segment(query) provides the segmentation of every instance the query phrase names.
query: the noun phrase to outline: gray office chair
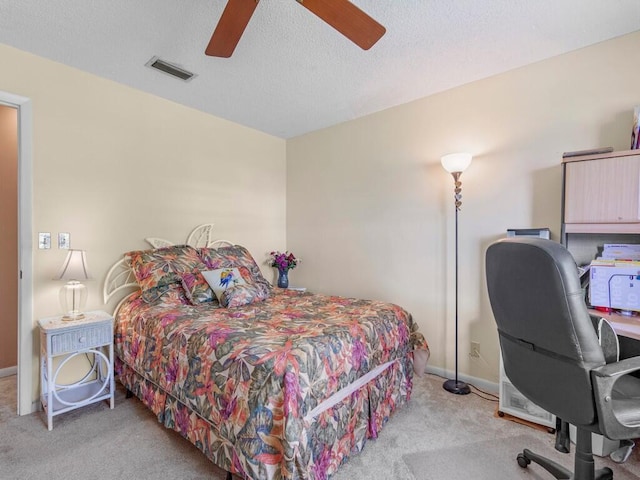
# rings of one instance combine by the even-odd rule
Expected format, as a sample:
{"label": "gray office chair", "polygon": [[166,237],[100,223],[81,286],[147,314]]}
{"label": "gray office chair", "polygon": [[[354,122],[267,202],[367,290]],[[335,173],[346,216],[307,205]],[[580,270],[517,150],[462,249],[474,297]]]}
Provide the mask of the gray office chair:
{"label": "gray office chair", "polygon": [[592,451],[592,431],[614,440],[640,438],[640,378],[628,374],[640,370],[640,356],[607,364],[590,316],[585,305],[576,266],[572,256],[562,245],[546,239],[527,237],[503,239],[491,245],[486,252],[486,277],[491,305],[497,325],[505,372],[514,386],[534,403],[577,427],[577,436],[574,473],[552,461],[526,449],[518,455],[517,461],[522,468],[527,467],[532,461],[542,466],[557,479],[592,480],[614,478],[611,469],[605,468],[596,471]]}

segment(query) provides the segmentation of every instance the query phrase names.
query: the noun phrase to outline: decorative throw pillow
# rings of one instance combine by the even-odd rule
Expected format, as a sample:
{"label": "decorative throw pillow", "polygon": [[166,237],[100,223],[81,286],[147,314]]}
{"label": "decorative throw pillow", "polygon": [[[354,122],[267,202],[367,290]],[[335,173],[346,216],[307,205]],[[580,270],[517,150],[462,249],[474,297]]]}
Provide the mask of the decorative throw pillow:
{"label": "decorative throw pillow", "polygon": [[270,294],[271,290],[271,286],[268,281],[264,278],[257,264],[249,252],[245,247],[238,245],[222,247],[217,249],[207,248],[201,248],[199,251],[202,261],[206,266],[208,270],[214,270],[222,268],[246,267],[250,273],[251,279],[250,283],[254,284],[258,288],[261,297],[267,298]]}
{"label": "decorative throw pillow", "polygon": [[203,271],[202,274],[219,301],[223,292],[230,288],[241,285],[246,285],[247,283],[243,277],[239,269],[234,267],[235,268],[222,268],[209,271]]}
{"label": "decorative throw pillow", "polygon": [[171,289],[172,284],[170,285],[165,285],[151,288],[141,291],[141,297],[145,302],[150,304],[156,302]]}
{"label": "decorative throw pillow", "polygon": [[220,303],[222,307],[229,308],[237,307],[250,304],[258,301],[262,301],[266,299],[261,293],[259,287],[253,284],[236,285],[223,291],[220,297]]}
{"label": "decorative throw pillow", "polygon": [[[187,245],[177,245],[157,249],[127,252],[125,259],[131,267],[137,282],[142,290],[142,298],[149,303],[155,301],[167,291],[166,286],[176,283],[181,284],[183,275],[191,274],[197,276],[206,268],[195,248]],[[213,299],[213,293],[210,298]]]}
{"label": "decorative throw pillow", "polygon": [[166,304],[172,306],[178,304],[187,305],[190,303],[186,295],[184,290],[180,284],[172,284],[165,287],[165,291],[159,299],[157,300],[159,304]]}
{"label": "decorative throw pillow", "polygon": [[212,302],[216,300],[215,296],[209,285],[203,276],[201,271],[195,271],[191,273],[180,274],[182,286],[190,303],[194,305],[206,302]]}

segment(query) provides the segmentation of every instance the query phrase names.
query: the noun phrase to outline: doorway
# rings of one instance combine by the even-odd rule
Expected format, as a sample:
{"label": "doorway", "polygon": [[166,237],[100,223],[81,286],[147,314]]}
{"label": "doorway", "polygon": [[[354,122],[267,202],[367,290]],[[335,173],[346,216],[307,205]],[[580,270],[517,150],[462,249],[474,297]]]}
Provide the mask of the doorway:
{"label": "doorway", "polygon": [[[18,256],[18,112],[17,108],[0,104],[0,203],[2,207],[0,211],[0,275],[0,341],[0,378],[8,377],[17,375],[18,319],[18,283],[19,279]],[[7,386],[8,381],[2,383]]]}
{"label": "doorway", "polygon": [[38,402],[34,400],[34,377],[33,352],[34,348],[33,325],[33,294],[32,259],[33,248],[32,223],[32,106],[30,98],[0,91],[0,105],[14,109],[17,113],[17,149],[18,153],[17,166],[17,267],[18,271],[17,298],[17,332],[17,414],[24,415],[31,413],[37,409]]}

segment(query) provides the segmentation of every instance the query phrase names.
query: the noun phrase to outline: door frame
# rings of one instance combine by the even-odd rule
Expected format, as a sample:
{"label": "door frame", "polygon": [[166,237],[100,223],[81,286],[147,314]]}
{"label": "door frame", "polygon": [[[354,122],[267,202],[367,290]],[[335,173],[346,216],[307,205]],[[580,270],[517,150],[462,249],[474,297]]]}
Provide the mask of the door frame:
{"label": "door frame", "polygon": [[38,377],[34,372],[33,358],[36,342],[34,337],[33,318],[33,234],[32,220],[33,194],[32,181],[33,176],[32,161],[33,119],[32,104],[29,98],[2,91],[0,91],[0,103],[18,109],[18,262],[20,279],[18,283],[18,340],[17,391],[17,415],[25,415],[37,410],[38,402],[33,400],[33,378]]}

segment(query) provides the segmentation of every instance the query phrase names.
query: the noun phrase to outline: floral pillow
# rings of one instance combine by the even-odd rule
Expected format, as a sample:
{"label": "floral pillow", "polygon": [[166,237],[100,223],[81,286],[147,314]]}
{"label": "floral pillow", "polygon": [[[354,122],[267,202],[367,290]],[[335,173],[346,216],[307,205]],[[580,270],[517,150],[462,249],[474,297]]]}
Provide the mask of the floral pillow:
{"label": "floral pillow", "polygon": [[[125,259],[131,267],[137,282],[140,286],[142,293],[142,298],[147,302],[153,302],[167,292],[169,284],[182,283],[182,276],[190,276],[201,277],[200,271],[206,269],[195,248],[187,245],[177,245],[157,249],[127,252]],[[206,301],[207,294],[203,285],[207,283],[202,278],[190,281],[191,288],[184,290],[200,301]],[[213,300],[213,292],[208,293],[209,301]],[[193,292],[197,285],[202,291]]]}
{"label": "floral pillow", "polygon": [[201,248],[199,251],[202,261],[206,266],[208,270],[214,270],[222,268],[245,267],[250,273],[251,279],[250,283],[256,286],[259,292],[261,297],[266,298],[270,295],[271,290],[271,286],[268,281],[264,278],[257,264],[249,252],[245,247],[238,245],[222,247],[217,249],[207,248]]}
{"label": "floral pillow", "polygon": [[226,289],[221,295],[219,300],[221,305],[226,308],[232,308],[250,304],[258,301],[262,301],[268,298],[261,294],[260,288],[254,284],[245,284],[243,285],[239,285]]}
{"label": "floral pillow", "polygon": [[141,291],[141,297],[145,302],[150,304],[156,302],[164,295],[172,289],[173,284],[167,285],[156,287]]}
{"label": "floral pillow", "polygon": [[186,296],[191,304],[195,305],[199,303],[210,302],[214,302],[216,299],[214,293],[207,282],[204,278],[201,271],[195,271],[191,273],[180,274],[181,282],[183,288]]}
{"label": "floral pillow", "polygon": [[180,284],[172,284],[162,288],[166,289],[162,296],[155,300],[160,304],[164,304],[173,306],[177,304],[188,305],[189,301],[186,295],[184,290]]}

